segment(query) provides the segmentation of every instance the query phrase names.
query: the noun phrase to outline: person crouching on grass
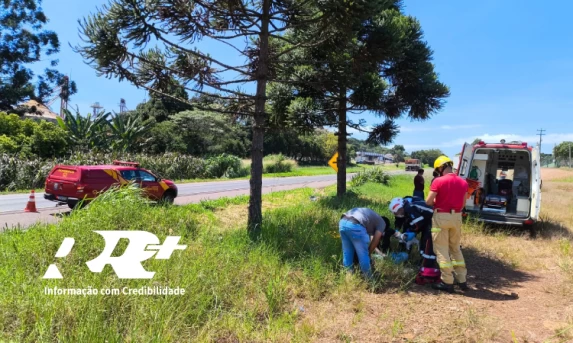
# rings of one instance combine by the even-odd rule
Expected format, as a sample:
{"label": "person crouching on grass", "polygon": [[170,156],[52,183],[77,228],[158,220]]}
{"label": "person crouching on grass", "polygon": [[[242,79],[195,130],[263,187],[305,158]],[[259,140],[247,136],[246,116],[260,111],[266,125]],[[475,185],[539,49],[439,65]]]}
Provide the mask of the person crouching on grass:
{"label": "person crouching on grass", "polygon": [[[348,270],[352,271],[355,253],[358,257],[358,261],[362,272],[367,279],[372,277],[370,256],[377,248],[381,240],[386,234],[388,239],[391,235],[400,239],[402,234],[398,231],[390,230],[386,221],[376,212],[368,208],[354,208],[342,215],[339,224],[339,230],[342,243],[343,265]],[[382,246],[386,246],[386,238]]]}

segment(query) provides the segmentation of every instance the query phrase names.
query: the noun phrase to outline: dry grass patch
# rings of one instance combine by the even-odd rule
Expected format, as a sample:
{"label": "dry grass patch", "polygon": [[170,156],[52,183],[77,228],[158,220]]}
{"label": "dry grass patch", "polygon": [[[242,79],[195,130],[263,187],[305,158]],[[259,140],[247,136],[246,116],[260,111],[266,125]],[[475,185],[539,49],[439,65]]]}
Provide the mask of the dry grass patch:
{"label": "dry grass patch", "polygon": [[573,170],[566,168],[542,168],[541,171],[542,180],[547,181],[566,178],[573,177]]}
{"label": "dry grass patch", "polygon": [[313,341],[320,342],[495,342],[501,331],[496,319],[486,314],[485,310],[477,308],[472,302],[448,295],[425,295],[414,293],[388,294],[355,293],[351,296],[334,297],[331,301],[309,304],[309,313],[304,316],[318,330]]}
{"label": "dry grass patch", "polygon": [[541,269],[546,269],[550,265],[554,265],[554,257],[552,249],[548,249],[547,244],[542,244],[538,241],[529,239],[529,231],[517,232],[513,231],[511,235],[503,231],[489,231],[480,227],[475,224],[469,223],[464,226],[464,232],[462,236],[462,245],[465,251],[469,248],[480,253],[486,257],[495,259],[501,261],[506,264],[515,269],[521,269],[527,271],[533,271]]}
{"label": "dry grass patch", "polygon": [[541,223],[539,223],[539,235],[550,240],[548,247],[556,258],[556,262],[552,266],[558,267],[565,277],[560,285],[560,289],[563,294],[569,295],[573,295],[573,249],[572,245],[573,237],[573,183],[561,182],[561,180],[573,177],[573,172],[570,170],[556,169],[543,169],[542,174],[545,180],[547,173],[551,181],[544,183],[542,191],[542,203]]}
{"label": "dry grass patch", "polygon": [[219,228],[223,231],[234,229],[246,226],[248,217],[248,205],[229,205],[228,207],[220,209],[216,209],[215,212]]}
{"label": "dry grass patch", "polygon": [[[323,189],[318,189],[314,190],[308,189],[297,189],[295,190],[270,193],[263,195],[262,209],[265,211],[281,208],[286,208],[294,204],[307,203],[311,202],[310,195],[318,196],[326,194]],[[212,218],[205,218],[204,221],[206,223],[214,219],[217,223],[217,227],[223,231],[226,231],[231,229],[242,228],[246,226],[248,218],[248,204],[229,204],[224,207],[215,206]]]}

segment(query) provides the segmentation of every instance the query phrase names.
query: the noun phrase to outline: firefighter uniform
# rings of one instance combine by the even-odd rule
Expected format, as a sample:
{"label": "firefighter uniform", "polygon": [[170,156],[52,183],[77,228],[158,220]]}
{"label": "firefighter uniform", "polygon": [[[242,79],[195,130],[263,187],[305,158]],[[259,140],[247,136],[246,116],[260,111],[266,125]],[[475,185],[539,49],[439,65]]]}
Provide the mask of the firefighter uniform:
{"label": "firefighter uniform", "polygon": [[433,245],[431,237],[431,233],[433,209],[426,204],[425,201],[410,197],[403,198],[404,217],[396,217],[395,228],[404,232],[410,232],[421,233],[421,237],[419,247],[423,265],[424,267],[433,268],[436,258],[433,249]]}
{"label": "firefighter uniform", "polygon": [[462,216],[461,212],[467,197],[468,185],[466,181],[452,172],[452,161],[444,156],[440,156],[436,161],[434,166],[441,176],[432,183],[428,200],[428,205],[434,205],[434,214],[432,220],[432,227],[431,231],[434,248],[441,273],[442,284],[438,285],[437,289],[453,292],[453,284],[456,280],[461,286],[463,290],[467,289],[466,279],[467,271],[465,261],[461,249],[461,238]]}

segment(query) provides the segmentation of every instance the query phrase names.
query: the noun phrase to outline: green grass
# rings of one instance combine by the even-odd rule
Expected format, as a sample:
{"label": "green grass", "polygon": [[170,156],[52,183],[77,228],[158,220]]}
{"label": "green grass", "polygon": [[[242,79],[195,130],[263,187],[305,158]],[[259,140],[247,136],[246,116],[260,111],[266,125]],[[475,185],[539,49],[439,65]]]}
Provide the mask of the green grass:
{"label": "green grass", "polygon": [[[280,177],[303,176],[313,176],[320,175],[337,174],[330,166],[303,166],[295,168],[292,172],[283,173],[263,174],[267,177]],[[376,167],[381,168],[388,171],[393,170],[402,170],[405,168],[398,168],[394,165],[380,165],[376,166],[368,165],[358,165],[347,168],[347,173],[354,173],[368,169]]]}
{"label": "green grass", "polygon": [[[300,315],[295,299],[321,300],[340,289],[351,293],[367,286],[354,277],[349,280],[341,269],[341,248],[337,236],[339,215],[352,207],[367,206],[389,217],[388,203],[391,198],[411,193],[412,176],[401,175],[391,178],[389,186],[370,183],[352,190],[344,199],[336,199],[334,186],[321,191],[305,189],[267,194],[263,199],[264,213],[262,237],[259,242],[250,241],[241,221],[231,222],[222,220],[227,207],[247,205],[248,197],[226,198],[184,206],[153,206],[145,202],[132,190],[106,193],[83,210],[75,212],[55,225],[38,224],[25,231],[9,231],[0,235],[0,314],[0,341],[29,342],[63,341],[68,342],[107,341],[159,342],[190,341],[308,342],[316,330],[306,325],[298,326]],[[152,280],[120,280],[108,265],[101,274],[91,273],[84,263],[100,255],[104,240],[93,230],[144,230],[156,234],[162,243],[167,235],[182,236],[180,244],[188,245],[186,251],[175,251],[169,260],[150,259],[142,263],[147,270],[157,272]],[[186,291],[184,296],[60,296],[44,295],[44,287],[75,288],[136,288],[153,285],[183,287]],[[386,263],[376,267],[385,278],[379,282],[378,287],[402,286],[408,281],[402,272],[402,267]],[[54,255],[65,237],[75,237],[75,244],[69,256],[56,259]],[[56,263],[64,276],[64,280],[43,280],[43,276],[50,263]],[[318,196],[317,202],[310,200],[311,195]]]}
{"label": "green grass", "polygon": [[29,190],[16,190],[14,191],[2,191],[1,190],[0,195],[19,194],[23,194],[28,193],[31,191]]}
{"label": "green grass", "polygon": [[552,180],[552,181],[557,182],[573,182],[573,177],[566,177],[568,178],[564,178]]}
{"label": "green grass", "polygon": [[[291,172],[277,173],[264,173],[263,178],[280,177],[310,176],[312,176],[335,174],[337,173],[329,166],[297,166]],[[367,165],[358,165],[347,168],[347,173],[354,173],[372,168],[380,168],[386,171],[399,171],[404,170],[403,166],[397,169],[395,165],[381,165],[377,166]],[[230,179],[203,179],[181,180],[177,180],[178,183],[212,182],[232,180],[245,180],[250,178],[250,176]]]}
{"label": "green grass", "polygon": [[[295,166],[291,172],[275,173],[264,173],[263,178],[280,177],[312,176],[335,174],[337,173],[329,166]],[[380,168],[386,171],[395,171],[404,170],[403,162],[398,169],[395,164],[377,165],[376,166],[370,165],[355,165],[347,168],[347,173],[355,173],[372,168]],[[248,180],[251,176],[242,176],[244,177],[233,178],[205,179],[201,178],[195,179],[180,179],[182,180],[175,179],[174,182],[181,183],[215,182],[237,180]],[[2,191],[0,195],[17,194],[22,194],[30,192],[30,188],[26,190]],[[250,164],[243,162],[244,166]],[[43,191],[43,189],[38,189],[38,191]]]}

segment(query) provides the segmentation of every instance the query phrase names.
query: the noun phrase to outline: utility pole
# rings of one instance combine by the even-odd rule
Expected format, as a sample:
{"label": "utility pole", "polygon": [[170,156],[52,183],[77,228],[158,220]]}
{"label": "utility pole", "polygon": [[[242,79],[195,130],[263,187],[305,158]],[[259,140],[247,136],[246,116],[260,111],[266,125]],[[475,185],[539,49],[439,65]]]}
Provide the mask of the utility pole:
{"label": "utility pole", "polygon": [[539,139],[539,154],[541,154],[541,148],[542,136],[546,134],[543,133],[543,131],[547,131],[543,129],[539,129],[536,131],[540,132],[538,134],[540,138]]}
{"label": "utility pole", "polygon": [[65,120],[65,114],[64,110],[68,109],[69,88],[69,80],[68,76],[64,76],[62,81],[60,97],[61,98],[60,111],[60,117]]}
{"label": "utility pole", "polygon": [[569,168],[571,168],[571,144],[573,144],[573,143],[569,142]]}

